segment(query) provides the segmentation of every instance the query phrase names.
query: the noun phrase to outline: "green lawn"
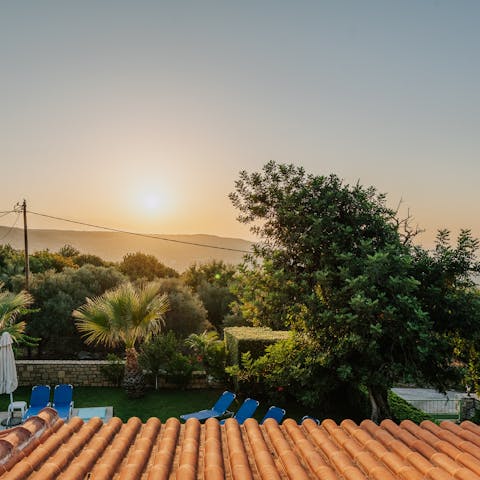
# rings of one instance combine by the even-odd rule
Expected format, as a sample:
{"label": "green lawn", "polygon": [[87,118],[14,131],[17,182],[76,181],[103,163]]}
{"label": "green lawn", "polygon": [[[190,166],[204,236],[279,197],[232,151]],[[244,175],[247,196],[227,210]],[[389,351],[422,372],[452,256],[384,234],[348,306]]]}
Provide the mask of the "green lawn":
{"label": "green lawn", "polygon": [[[113,406],[115,416],[120,417],[124,422],[135,415],[145,421],[151,417],[157,417],[164,421],[171,417],[177,417],[181,414],[212,407],[222,390],[161,390],[157,391],[149,390],[142,399],[129,399],[121,388],[91,387],[75,387],[74,392],[75,407]],[[315,415],[315,411],[306,411],[306,409],[295,404],[288,405],[277,405],[287,410],[287,417],[293,418],[298,421],[306,414]],[[14,400],[18,401],[23,400],[29,402],[31,388],[25,387],[19,387],[14,393]],[[262,401],[255,416],[259,420],[263,417],[270,405]],[[9,395],[0,395],[0,411],[7,411],[9,400]],[[235,412],[239,407],[242,400],[236,400],[230,409]]]}

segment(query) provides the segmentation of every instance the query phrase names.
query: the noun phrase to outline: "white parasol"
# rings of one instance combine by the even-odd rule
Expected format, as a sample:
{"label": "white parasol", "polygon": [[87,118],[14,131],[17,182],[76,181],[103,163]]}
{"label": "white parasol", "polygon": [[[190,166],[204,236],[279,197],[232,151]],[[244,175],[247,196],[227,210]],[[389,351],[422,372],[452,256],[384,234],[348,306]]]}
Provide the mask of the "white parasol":
{"label": "white parasol", "polygon": [[13,340],[11,336],[8,332],[4,332],[0,338],[0,394],[6,393],[10,395],[10,400],[13,404],[13,397],[12,392],[15,391],[18,386],[18,381],[15,360],[13,350],[12,348]]}

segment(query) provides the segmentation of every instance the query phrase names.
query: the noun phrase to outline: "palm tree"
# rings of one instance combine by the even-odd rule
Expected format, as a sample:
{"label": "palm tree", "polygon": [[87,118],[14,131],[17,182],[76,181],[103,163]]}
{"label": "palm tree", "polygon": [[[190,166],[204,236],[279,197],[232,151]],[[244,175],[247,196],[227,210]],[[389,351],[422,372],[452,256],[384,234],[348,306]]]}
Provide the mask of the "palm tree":
{"label": "palm tree", "polygon": [[9,291],[3,291],[4,283],[0,282],[0,335],[5,331],[9,332],[15,342],[20,343],[30,344],[29,340],[35,340],[25,335],[26,321],[17,321],[18,317],[29,312],[28,308],[33,302],[33,298],[28,292],[24,291],[15,294]]}
{"label": "palm tree", "polygon": [[138,397],[144,394],[143,375],[138,363],[138,355],[135,347],[138,342],[149,339],[152,335],[159,332],[164,322],[164,316],[169,307],[167,295],[159,295],[160,284],[156,282],[151,282],[137,289],[130,283],[126,283],[93,299],[88,298],[86,303],[73,312],[73,316],[77,319],[76,326],[87,344],[99,344],[112,347],[124,345],[126,358],[125,368],[124,385],[127,394],[131,397]]}

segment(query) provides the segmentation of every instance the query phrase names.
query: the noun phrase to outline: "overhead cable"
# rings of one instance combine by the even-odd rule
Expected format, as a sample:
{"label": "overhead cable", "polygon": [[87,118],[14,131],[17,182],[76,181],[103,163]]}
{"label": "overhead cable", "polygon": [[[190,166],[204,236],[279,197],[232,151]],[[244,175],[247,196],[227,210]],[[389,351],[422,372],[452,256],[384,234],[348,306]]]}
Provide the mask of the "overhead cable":
{"label": "overhead cable", "polygon": [[21,213],[17,212],[17,216],[14,222],[7,232],[4,236],[0,238],[0,241],[3,241],[12,231],[17,223]]}
{"label": "overhead cable", "polygon": [[72,220],[32,211],[28,210],[27,213],[34,215],[80,225],[104,230],[147,238],[188,245],[193,246],[201,247],[244,253],[252,253],[246,250],[231,248],[199,243],[166,238],[154,235],[144,234],[136,232],[127,231],[119,229],[103,226]]}
{"label": "overhead cable", "polygon": [[15,213],[16,211],[14,210],[10,210],[12,211],[4,211],[0,212],[0,218],[1,218],[10,214],[11,213]]}

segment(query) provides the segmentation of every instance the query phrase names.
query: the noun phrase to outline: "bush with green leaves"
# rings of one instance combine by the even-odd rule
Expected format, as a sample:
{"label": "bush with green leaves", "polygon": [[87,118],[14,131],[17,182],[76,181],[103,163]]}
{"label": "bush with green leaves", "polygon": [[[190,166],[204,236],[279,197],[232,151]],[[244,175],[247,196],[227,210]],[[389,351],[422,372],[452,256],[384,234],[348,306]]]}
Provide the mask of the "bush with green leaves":
{"label": "bush with green leaves", "polygon": [[167,382],[175,385],[180,388],[185,388],[190,382],[195,367],[193,359],[177,351],[169,359],[166,365],[166,380]]}
{"label": "bush with green leaves", "polygon": [[271,403],[281,405],[293,400],[297,403],[304,405],[306,409],[313,408],[320,412],[323,418],[332,418],[336,420],[341,420],[348,417],[358,421],[363,420],[368,414],[368,402],[366,394],[355,385],[347,382],[339,383],[328,369],[322,368],[317,360],[318,352],[314,343],[306,336],[299,336],[291,335],[288,339],[280,341],[267,347],[265,354],[254,360],[250,352],[242,353],[240,365],[234,365],[226,368],[236,390],[246,396],[254,396],[267,399]]}
{"label": "bush with green leaves", "polygon": [[0,281],[4,284],[7,289],[12,290],[13,286],[12,280],[17,277],[21,277],[22,285],[17,291],[24,287],[24,256],[22,251],[15,249],[8,244],[4,245],[0,245]]}
{"label": "bush with green leaves", "polygon": [[111,353],[107,355],[108,364],[100,366],[100,371],[105,378],[112,383],[117,387],[121,386],[124,376],[125,366],[125,362],[122,358],[115,354]]}
{"label": "bush with green leaves", "polygon": [[165,316],[165,330],[173,330],[178,337],[185,338],[192,333],[199,333],[208,328],[207,313],[202,303],[196,294],[191,291],[181,280],[174,278],[168,278],[160,281],[160,291],[168,296],[170,309]]}
{"label": "bush with green leaves", "polygon": [[223,380],[225,376],[226,352],[225,343],[220,339],[216,331],[206,331],[201,334],[191,334],[185,341],[186,345],[197,355],[197,359],[203,366],[207,375],[212,377],[217,380]]}
{"label": "bush with green leaves", "polygon": [[400,422],[407,419],[412,421],[418,424],[425,420],[429,420],[435,422],[434,418],[428,414],[418,409],[396,394],[392,391],[389,391],[388,396],[388,400],[392,414],[393,418],[396,422]]}
{"label": "bush with green leaves", "polygon": [[301,337],[291,335],[288,339],[280,341],[267,347],[264,355],[254,359],[250,351],[242,353],[240,365],[227,366],[226,371],[234,380],[235,386],[245,393],[253,388],[258,392],[264,392],[274,400],[275,398],[289,396],[307,407],[315,407],[320,399],[329,389],[329,373],[320,369],[316,360],[317,354],[315,347],[306,336]]}
{"label": "bush with green leaves", "polygon": [[194,264],[187,269],[182,275],[182,279],[186,285],[190,287],[199,297],[207,311],[209,321],[215,328],[218,332],[222,332],[224,318],[232,313],[230,306],[236,297],[232,292],[230,288],[233,282],[233,278],[236,270],[234,266],[226,264],[222,261],[213,260],[209,262],[201,264]]}
{"label": "bush with green leaves", "polygon": [[255,361],[249,351],[242,354],[240,364],[237,364],[226,367],[225,371],[231,378],[235,390],[242,394],[254,397],[264,396],[265,390],[265,386],[262,366],[258,363],[258,359]]}
{"label": "bush with green leaves", "polygon": [[140,366],[155,377],[155,388],[158,389],[158,381],[160,376],[165,376],[167,382],[183,387],[188,384],[197,365],[194,358],[185,354],[187,348],[184,341],[174,333],[172,330],[156,335],[149,341],[142,345],[138,358]]}
{"label": "bush with green leaves", "polygon": [[85,303],[87,297],[93,298],[101,295],[105,292],[125,282],[125,277],[116,269],[112,267],[97,267],[90,265],[85,265],[79,268],[66,268],[62,272],[48,271],[31,276],[30,292],[35,299],[33,307],[39,310],[30,315],[27,330],[28,335],[43,338],[38,347],[40,357],[43,352],[54,358],[71,358],[74,353],[85,349],[85,344],[77,332],[71,313]]}
{"label": "bush with green leaves", "polygon": [[150,280],[169,277],[177,277],[180,275],[173,269],[162,264],[154,255],[137,252],[135,253],[129,253],[123,257],[122,261],[118,266],[120,271],[127,276],[131,281],[142,280]]}
{"label": "bush with green leaves", "polygon": [[172,330],[167,332],[156,335],[149,341],[142,344],[138,359],[140,366],[149,373],[153,375],[155,380],[155,389],[158,389],[158,382],[159,376],[166,373],[170,359],[174,357],[181,347],[181,343]]}
{"label": "bush with green leaves", "polygon": [[287,338],[290,334],[286,331],[277,331],[267,327],[256,327],[247,326],[243,327],[229,327],[224,329],[224,334],[228,357],[229,364],[239,364],[242,354],[248,351],[253,358],[257,358],[265,353],[265,349],[270,345]]}

